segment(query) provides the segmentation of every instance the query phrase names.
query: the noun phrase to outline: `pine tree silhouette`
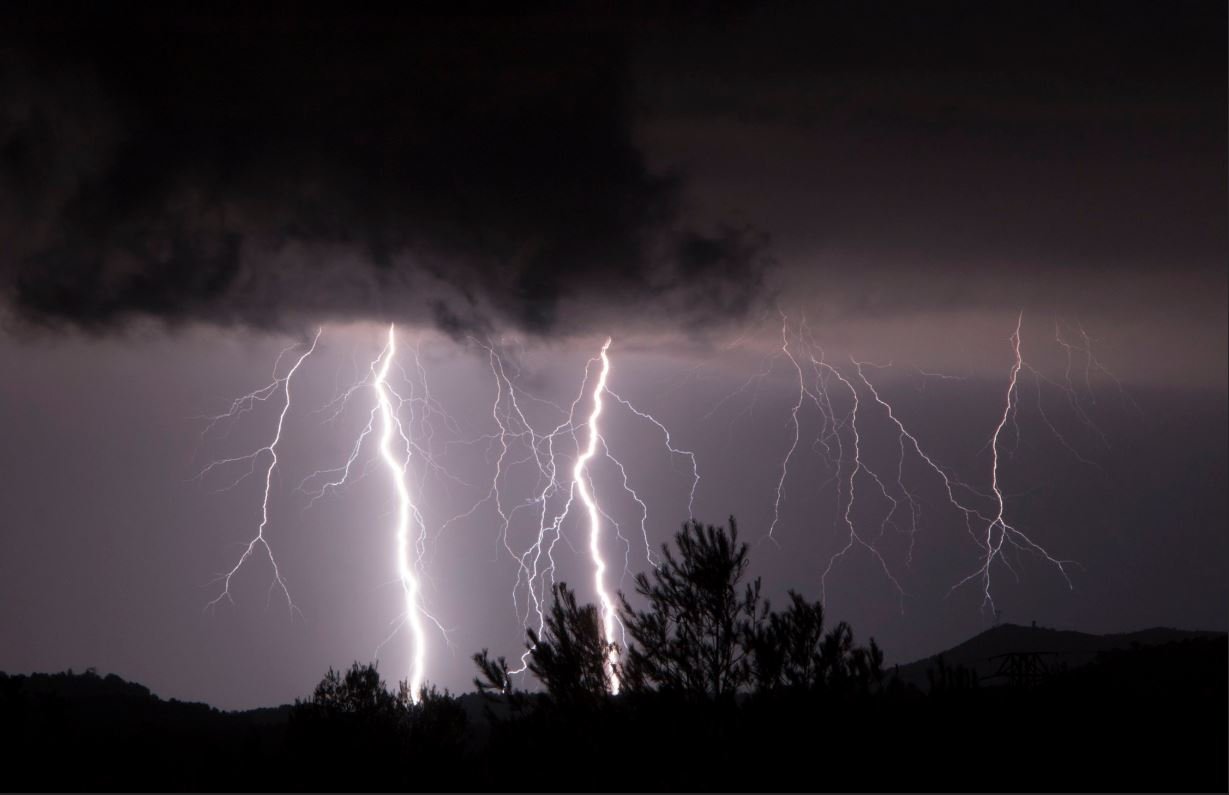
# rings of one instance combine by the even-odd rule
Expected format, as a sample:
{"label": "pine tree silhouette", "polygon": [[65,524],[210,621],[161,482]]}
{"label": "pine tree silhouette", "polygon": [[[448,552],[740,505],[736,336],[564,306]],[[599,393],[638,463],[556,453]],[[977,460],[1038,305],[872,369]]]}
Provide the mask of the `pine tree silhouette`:
{"label": "pine tree silhouette", "polygon": [[551,699],[560,706],[593,705],[603,700],[611,690],[611,679],[607,663],[616,646],[605,641],[597,609],[593,604],[578,606],[575,595],[563,582],[553,586],[553,604],[545,623],[543,636],[539,637],[531,627],[528,631],[530,656],[528,662],[529,669],[546,688]]}
{"label": "pine tree silhouette", "polygon": [[648,609],[636,611],[621,593],[621,618],[631,640],[621,666],[622,680],[632,692],[657,689],[720,700],[729,698],[752,681],[751,642],[769,607],[760,600],[760,579],[743,584],[749,562],[747,545],[738,541],[736,521],[730,516],[730,531],[690,520],[675,537],[676,553],[663,544],[663,563],[649,576],[643,573],[636,576],[636,593],[648,601]]}

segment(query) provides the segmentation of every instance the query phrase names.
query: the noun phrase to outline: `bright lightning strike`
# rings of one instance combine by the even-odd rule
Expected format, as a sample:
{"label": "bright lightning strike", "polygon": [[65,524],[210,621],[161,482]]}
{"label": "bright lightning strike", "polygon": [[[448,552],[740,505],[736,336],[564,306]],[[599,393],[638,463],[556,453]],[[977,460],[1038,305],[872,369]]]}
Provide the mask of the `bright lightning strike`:
{"label": "bright lightning strike", "polygon": [[[588,464],[595,454],[600,433],[597,424],[603,408],[602,398],[610,368],[607,351],[612,341],[608,338],[600,351],[601,367],[596,385],[592,395],[593,407],[588,420],[588,443],[584,451],[578,458],[573,469],[573,481],[577,494],[586,507],[589,523],[589,548],[594,567],[594,586],[600,602],[604,636],[607,643],[614,643],[615,627],[617,616],[613,602],[605,587],[604,580],[606,564],[601,552],[601,518],[588,474]],[[614,668],[618,658],[613,652],[607,664],[611,685],[611,692],[617,694],[620,685]]]}
{"label": "bright lightning strike", "polygon": [[[625,546],[623,577],[630,571],[632,543],[616,519],[597,502],[591,470],[596,460],[607,459],[619,474],[619,485],[639,509],[639,526],[645,561],[654,568],[657,564],[648,530],[649,509],[635,487],[633,477],[595,423],[605,414],[605,396],[634,416],[656,427],[671,458],[686,458],[691,472],[686,511],[691,514],[700,477],[694,452],[678,447],[667,425],[612,389],[610,384],[611,364],[608,338],[598,354],[587,361],[580,392],[564,407],[527,393],[514,382],[515,374],[492,345],[471,340],[486,352],[496,389],[491,415],[497,432],[486,438],[495,446],[494,473],[487,496],[478,504],[491,503],[499,520],[499,542],[518,565],[512,596],[513,607],[524,628],[535,624],[540,635],[545,622],[545,602],[555,581],[556,547],[560,541],[572,546],[565,532],[574,502],[582,504],[596,595],[601,608],[604,637],[612,643],[620,627],[607,581],[610,566],[602,553],[600,541],[604,521]],[[504,494],[513,469],[525,464],[536,479],[531,499],[514,502]],[[513,539],[518,513],[530,511],[535,516],[531,542],[519,551]],[[529,417],[530,404],[557,412],[560,418],[539,431]],[[586,399],[593,404],[588,418],[577,415]],[[513,674],[525,671],[529,655],[526,650]],[[461,517],[473,514],[477,505]],[[582,445],[580,433],[588,434]]]}
{"label": "bright lightning strike", "polygon": [[[387,345],[379,360],[380,368],[374,382],[382,424],[382,430],[379,447],[381,456],[393,481],[397,496],[397,505],[395,529],[397,566],[404,598],[405,620],[410,629],[412,662],[409,670],[408,683],[411,699],[416,698],[424,680],[425,638],[420,616],[419,599],[419,584],[410,559],[410,544],[411,522],[416,511],[407,482],[407,471],[412,453],[411,444],[389,397],[390,390],[387,384],[388,373],[396,353],[395,327],[390,324]],[[395,453],[393,449],[394,437],[400,440],[403,449]]]}
{"label": "bright lightning strike", "polygon": [[[404,608],[397,627],[409,627],[411,659],[407,679],[411,698],[416,698],[424,682],[427,647],[423,618],[432,622],[448,641],[448,634],[440,622],[422,607],[420,570],[426,550],[426,525],[411,494],[409,464],[418,452],[431,472],[447,474],[429,452],[435,431],[429,417],[433,414],[443,415],[451,430],[456,426],[431,397],[422,365],[414,349],[415,372],[422,382],[420,387],[411,380],[408,397],[403,397],[389,379],[398,355],[396,328],[390,324],[385,345],[376,359],[370,363],[368,376],[345,391],[321,410],[333,409],[326,422],[335,420],[360,388],[371,387],[376,401],[343,466],[314,472],[302,480],[298,489],[309,496],[308,508],[327,493],[353,481],[352,474],[367,438],[377,434],[379,459],[389,473],[397,500],[394,528],[396,570]],[[198,474],[199,479],[218,468],[247,461],[250,470],[225,488],[229,489],[253,473],[265,452],[271,460],[266,471],[261,523],[235,566],[223,576],[223,592],[207,605],[211,608],[224,598],[233,602],[230,589],[231,580],[259,546],[268,554],[275,576],[269,591],[279,587],[293,612],[297,609],[266,537],[273,472],[278,466],[278,449],[290,403],[290,381],[304,361],[315,351],[322,331],[318,330],[309,348],[297,358],[285,376],[276,376],[282,359],[292,348],[285,349],[279,356],[272,383],[235,400],[227,413],[209,417],[205,434],[223,420],[232,419],[250,411],[256,403],[270,400],[280,390],[285,396],[271,443],[249,454],[213,462]],[[424,439],[416,443],[409,428],[417,421]],[[400,410],[407,405],[410,409],[409,424],[402,420]],[[391,638],[392,634],[377,647],[376,655]]]}
{"label": "bright lightning strike", "polygon": [[[416,699],[425,680],[427,641],[422,619],[430,620],[451,646],[448,631],[422,604],[423,564],[427,549],[426,523],[412,495],[410,487],[410,462],[417,455],[425,463],[426,471],[444,475],[463,483],[436,462],[431,450],[435,429],[429,417],[439,414],[451,430],[456,430],[456,423],[431,397],[426,375],[416,348],[411,348],[417,383],[402,369],[409,386],[408,396],[403,396],[391,382],[390,375],[399,358],[395,325],[389,325],[387,340],[381,352],[368,366],[368,375],[361,381],[352,385],[321,410],[334,409],[327,422],[337,417],[360,389],[370,387],[376,397],[365,424],[352,446],[350,454],[341,466],[311,473],[300,484],[299,490],[309,495],[308,508],[330,491],[339,489],[349,482],[366,440],[374,434],[378,420],[378,459],[389,473],[397,500],[394,525],[394,550],[398,583],[402,593],[403,610],[391,634],[376,647],[375,655],[378,660],[384,647],[404,626],[409,628],[411,661],[406,683],[412,699]],[[409,420],[402,420],[401,409],[409,406]],[[423,440],[417,442],[411,430],[417,427]],[[310,483],[319,484],[309,490]]]}

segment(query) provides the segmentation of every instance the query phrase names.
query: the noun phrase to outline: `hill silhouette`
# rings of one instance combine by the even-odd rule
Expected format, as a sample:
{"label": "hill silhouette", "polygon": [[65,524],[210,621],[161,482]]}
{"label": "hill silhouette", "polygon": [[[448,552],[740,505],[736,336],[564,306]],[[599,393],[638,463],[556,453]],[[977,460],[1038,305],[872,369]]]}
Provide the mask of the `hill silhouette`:
{"label": "hill silhouette", "polygon": [[143,686],[110,674],[101,677],[92,670],[76,674],[71,671],[56,674],[0,675],[0,744],[9,760],[0,774],[0,785],[7,789],[109,790],[114,789],[191,789],[240,787],[246,779],[253,788],[275,781],[251,761],[276,755],[284,748],[288,706],[227,713],[202,703],[160,699]]}
{"label": "hill silhouette", "polygon": [[1056,667],[1072,669],[1091,664],[1098,654],[1140,646],[1156,645],[1193,639],[1225,637],[1223,632],[1183,630],[1159,627],[1130,632],[1099,635],[1077,631],[1004,623],[991,628],[947,650],[911,663],[896,666],[892,671],[903,682],[925,688],[929,683],[928,673],[938,665],[940,658],[949,666],[961,666],[974,672],[984,684],[992,685],[1003,681],[993,677],[1000,664],[996,658],[1007,654],[1028,652],[1045,653],[1047,662]]}
{"label": "hill silhouette", "polygon": [[[464,756],[433,772],[428,763],[359,767],[339,754],[324,760],[305,750],[290,728],[293,706],[226,712],[201,703],[161,699],[139,684],[91,672],[0,676],[0,744],[8,761],[0,767],[0,785],[6,790],[255,790],[392,789],[408,780],[442,790],[687,789],[1002,790],[1114,790],[1226,791],[1228,641],[1224,633],[1156,629],[1107,636],[1005,625],[988,630],[933,658],[899,668],[911,676],[932,659],[976,666],[981,657],[1020,649],[1064,650],[1088,659],[1033,689],[971,687],[937,691],[890,678],[883,697],[869,702],[805,701],[785,706],[748,700],[735,716],[715,714],[694,705],[669,704],[667,712],[620,697],[608,714],[520,718],[496,696],[493,721],[491,697],[472,693],[453,698],[468,736]],[[578,740],[613,738],[637,754],[619,754],[607,774],[593,779],[593,757],[565,753]],[[558,747],[543,770],[526,777],[520,773],[532,748]],[[842,763],[815,770],[814,755]]]}

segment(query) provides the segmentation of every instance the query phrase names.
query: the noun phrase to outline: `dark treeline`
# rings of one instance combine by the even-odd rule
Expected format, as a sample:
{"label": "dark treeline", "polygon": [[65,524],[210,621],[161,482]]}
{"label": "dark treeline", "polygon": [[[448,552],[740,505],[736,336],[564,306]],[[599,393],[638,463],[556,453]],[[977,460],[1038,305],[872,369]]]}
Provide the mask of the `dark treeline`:
{"label": "dark treeline", "polygon": [[1229,788],[1228,644],[1222,635],[1100,654],[1089,664],[1006,686],[984,686],[973,671],[938,660],[924,689],[903,682],[883,667],[883,655],[872,639],[862,646],[846,623],[828,626],[822,606],[793,593],[775,610],[748,576],[748,551],[731,519],[729,530],[689,522],[666,549],[660,567],[635,579],[641,609],[622,598],[618,611],[628,645],[617,649],[604,642],[600,611],[558,583],[543,633],[527,637],[532,689],[517,688],[504,659],[476,653],[478,695],[458,696],[426,688],[412,699],[405,685],[390,691],[373,664],[328,673],[311,696],[283,709],[236,714],[157,698],[114,677],[0,677],[5,789],[610,790],[960,790],[1223,791]]}

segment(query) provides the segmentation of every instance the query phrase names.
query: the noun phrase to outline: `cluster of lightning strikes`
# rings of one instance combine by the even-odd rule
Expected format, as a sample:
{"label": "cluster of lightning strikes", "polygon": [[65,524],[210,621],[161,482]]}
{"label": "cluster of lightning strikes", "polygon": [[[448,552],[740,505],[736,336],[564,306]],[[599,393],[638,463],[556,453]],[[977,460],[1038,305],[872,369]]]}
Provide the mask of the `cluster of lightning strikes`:
{"label": "cluster of lightning strikes", "polygon": [[[645,561],[656,566],[648,531],[648,506],[637,492],[624,464],[612,451],[599,426],[606,399],[659,431],[672,461],[679,457],[688,463],[688,515],[692,514],[699,474],[694,453],[675,446],[668,428],[651,414],[641,410],[610,387],[610,338],[586,364],[581,390],[568,408],[537,398],[517,385],[517,374],[492,343],[470,340],[485,351],[496,386],[492,415],[497,431],[453,444],[485,444],[494,460],[494,474],[488,490],[470,509],[439,524],[438,534],[490,504],[498,518],[500,544],[517,564],[517,576],[510,599],[523,628],[545,628],[545,605],[555,581],[557,543],[568,542],[564,526],[578,501],[584,510],[577,519],[586,529],[593,588],[600,604],[602,630],[613,651],[607,665],[612,691],[617,692],[617,644],[622,635],[603,549],[607,546],[606,529],[610,527],[624,548],[623,580],[630,574],[632,548],[642,543]],[[395,493],[393,532],[397,573],[405,604],[392,632],[376,649],[376,655],[401,628],[408,628],[411,659],[406,682],[413,698],[424,684],[428,637],[424,620],[434,625],[447,640],[448,634],[441,622],[424,608],[422,596],[428,540],[427,524],[416,502],[409,464],[416,455],[428,471],[472,487],[437,463],[432,444],[439,421],[455,436],[460,426],[432,397],[418,352],[413,348],[414,377],[401,370],[409,390],[403,394],[389,378],[398,354],[396,328],[390,325],[383,349],[369,365],[367,375],[314,413],[327,412],[326,425],[336,419],[359,391],[370,390],[375,400],[346,460],[334,468],[312,472],[296,488],[308,498],[306,507],[366,475],[369,462],[359,462],[367,440],[373,437]],[[307,347],[291,346],[278,355],[271,383],[233,401],[226,412],[208,417],[202,438],[219,425],[278,398],[280,409],[270,443],[243,455],[214,461],[197,474],[198,479],[238,465],[240,474],[220,490],[229,490],[263,467],[264,483],[260,523],[233,567],[219,577],[221,591],[207,606],[232,599],[231,581],[257,550],[267,557],[274,573],[269,593],[279,590],[292,613],[298,611],[268,538],[270,500],[286,418],[291,406],[291,380],[317,348],[322,333],[318,330]],[[600,502],[591,469],[601,460],[615,469],[621,488],[639,509],[639,540],[634,543]],[[532,497],[513,506],[507,494],[509,474],[522,465],[532,465],[536,480]],[[533,508],[533,540],[518,550],[510,534],[521,510]],[[558,413],[547,430],[537,430],[522,406],[532,403]],[[516,673],[526,669],[527,650]],[[279,376],[287,358],[294,362]]]}
{"label": "cluster of lightning strikes", "polygon": [[[612,451],[600,427],[606,396],[617,406],[657,429],[672,460],[685,459],[688,465],[688,516],[694,514],[694,499],[700,477],[694,452],[674,446],[670,430],[651,414],[640,409],[611,388],[610,338],[606,340],[597,355],[586,362],[581,390],[566,408],[529,394],[516,384],[516,372],[492,345],[472,340],[486,351],[497,389],[491,413],[499,432],[487,437],[495,450],[495,472],[487,496],[465,516],[487,502],[493,503],[500,522],[499,542],[519,566],[512,593],[513,606],[524,627],[536,625],[539,635],[544,627],[545,604],[555,581],[557,543],[568,540],[563,530],[577,500],[582,504],[593,574],[593,590],[598,600],[604,638],[615,649],[624,634],[606,576],[609,567],[603,552],[604,528],[611,528],[624,549],[621,583],[630,572],[632,547],[640,544],[649,567],[657,566],[648,532],[648,507],[635,488],[624,464]],[[592,473],[596,461],[605,461],[617,472],[621,490],[638,506],[639,541],[633,542],[599,500]],[[503,492],[514,467],[531,466],[535,483],[533,497],[510,508]],[[521,511],[531,511],[533,529],[529,543],[518,550],[510,533]],[[532,403],[549,410],[557,417],[538,430],[530,419],[527,406]],[[612,692],[618,692],[617,651],[612,651],[607,668]],[[525,671],[530,651],[526,650],[513,674]],[[587,401],[590,412],[582,418],[578,409]]]}
{"label": "cluster of lightning strikes", "polygon": [[[633,548],[651,568],[658,566],[648,534],[648,506],[601,428],[609,412],[626,412],[625,420],[647,423],[662,439],[667,457],[688,485],[687,512],[691,517],[700,476],[694,452],[676,446],[666,425],[612,389],[611,339],[585,363],[580,388],[568,406],[559,405],[525,390],[513,358],[491,341],[469,340],[486,358],[494,383],[493,432],[458,441],[460,426],[431,394],[417,346],[410,346],[412,373],[398,363],[397,329],[390,324],[382,350],[366,367],[366,374],[312,414],[327,413],[325,424],[333,422],[359,393],[371,394],[367,418],[346,459],[334,468],[312,472],[297,485],[309,506],[365,476],[373,463],[381,463],[393,488],[392,538],[403,609],[376,653],[404,628],[410,647],[406,684],[415,698],[425,682],[430,623],[448,641],[446,627],[423,606],[430,533],[418,501],[429,474],[478,490],[472,507],[437,524],[436,539],[456,522],[493,510],[498,546],[517,566],[510,605],[522,628],[543,632],[547,601],[556,582],[558,544],[563,543],[590,566],[603,634],[612,649],[607,668],[612,692],[618,692],[618,647],[626,642],[612,593],[631,572]],[[801,414],[814,408],[821,426],[811,446],[828,464],[837,499],[840,548],[827,560],[820,577],[821,595],[826,601],[828,577],[839,560],[858,548],[869,554],[903,602],[906,592],[881,549],[888,528],[908,535],[907,565],[911,565],[922,514],[921,486],[905,477],[907,461],[934,481],[980,551],[978,565],[948,591],[976,582],[986,607],[993,609],[992,574],[997,564],[1016,574],[1013,556],[1028,552],[1054,565],[1070,588],[1069,561],[1054,556],[1010,519],[1002,472],[1010,456],[1009,437],[1020,438],[1018,415],[1023,377],[1032,376],[1040,419],[1062,446],[1081,461],[1091,465],[1051,422],[1040,400],[1043,383],[1062,392],[1076,416],[1108,447],[1105,435],[1094,425],[1084,404],[1092,398],[1092,373],[1113,377],[1092,354],[1092,341],[1084,331],[1056,323],[1054,341],[1067,355],[1063,380],[1048,378],[1023,358],[1020,315],[1007,341],[1010,360],[1001,406],[986,442],[990,462],[981,487],[971,485],[935,459],[878,388],[873,373],[893,366],[849,358],[848,363],[828,361],[807,324],[781,313],[781,342],[767,369],[748,380],[734,395],[767,376],[778,359],[786,360],[796,389],[789,414],[790,439],[778,469],[766,538],[776,543],[791,467],[802,443]],[[245,454],[210,462],[197,477],[237,470],[223,491],[260,472],[264,476],[260,520],[234,565],[218,578],[221,590],[208,606],[232,600],[232,580],[254,555],[264,555],[273,569],[268,598],[278,590],[292,613],[299,612],[269,540],[271,495],[296,375],[320,345],[319,329],[308,343],[288,347],[276,358],[271,382],[233,401],[226,412],[208,417],[202,436],[266,403],[280,407],[269,443]],[[436,455],[436,433],[441,425],[455,444],[482,447],[493,472],[489,485],[477,486],[449,472]],[[866,422],[885,423],[896,443],[895,461],[886,467],[865,454],[862,437]],[[639,532],[627,534],[608,506],[617,498],[634,502]],[[606,555],[615,539],[623,546],[622,576],[616,584]],[[594,473],[601,466],[619,488],[599,495]],[[587,556],[568,539],[567,527],[579,527],[587,540]],[[883,506],[876,525],[867,527],[858,519],[871,509],[862,504]],[[964,377],[916,371],[924,377],[960,381]],[[1082,397],[1076,381],[1082,361],[1086,391]],[[527,649],[514,673],[524,672],[531,651]],[[509,494],[531,482],[529,497]],[[374,438],[376,454],[359,460]]]}
{"label": "cluster of lightning strikes", "polygon": [[[434,430],[429,418],[434,414],[452,420],[432,401],[424,377],[417,383],[410,381],[410,394],[404,397],[389,379],[397,354],[396,329],[390,325],[385,346],[369,366],[369,375],[323,408],[332,411],[330,422],[339,415],[351,397],[361,389],[370,388],[374,398],[368,421],[353,445],[349,458],[339,468],[314,472],[299,484],[299,490],[310,495],[309,506],[329,491],[349,483],[365,440],[374,434],[378,419],[378,458],[386,467],[396,498],[394,521],[395,560],[404,606],[393,633],[404,627],[409,629],[411,659],[406,680],[412,698],[416,698],[425,681],[426,637],[423,619],[433,622],[443,633],[444,628],[421,604],[422,565],[426,549],[426,525],[411,493],[409,463],[416,451],[434,468],[429,442]],[[233,401],[227,412],[209,418],[203,436],[224,420],[235,418],[280,394],[283,401],[271,442],[242,456],[214,461],[197,474],[202,479],[215,469],[245,462],[249,467],[223,489],[230,489],[249,476],[266,460],[260,525],[233,567],[221,577],[222,591],[207,605],[212,608],[223,599],[232,601],[231,580],[258,548],[266,554],[274,572],[269,594],[279,588],[292,612],[298,611],[266,535],[270,520],[269,505],[274,473],[278,465],[278,448],[291,402],[291,380],[317,346],[322,332],[318,330],[306,350],[297,356],[285,375],[278,376],[281,362],[295,346],[284,350],[275,363],[272,383]],[[427,446],[412,440],[409,429],[418,418],[426,429]],[[414,359],[419,375],[425,377],[416,353]],[[402,408],[409,407],[410,420],[402,420]]]}
{"label": "cluster of lightning strikes", "polygon": [[[1011,553],[1031,552],[1055,567],[1070,589],[1072,561],[1055,557],[1010,519],[1002,480],[1005,461],[1011,454],[1005,443],[1009,432],[1018,441],[1022,374],[1033,376],[1039,417],[1058,442],[1082,463],[1099,466],[1082,455],[1052,423],[1040,398],[1043,383],[1062,391],[1078,418],[1108,447],[1106,437],[1093,422],[1082,403],[1092,398],[1091,375],[1095,371],[1119,382],[1094,356],[1089,336],[1080,328],[1080,343],[1066,340],[1062,323],[1055,323],[1055,342],[1066,351],[1067,363],[1064,382],[1049,378],[1023,359],[1020,315],[1007,341],[1010,360],[1001,406],[984,448],[990,453],[985,485],[978,487],[958,478],[950,469],[938,463],[874,383],[873,372],[893,366],[849,358],[848,364],[827,361],[804,318],[793,323],[781,312],[781,346],[772,359],[784,358],[796,379],[796,393],[789,413],[790,441],[780,463],[767,538],[775,541],[790,468],[802,440],[800,414],[813,405],[822,425],[811,447],[822,455],[833,473],[844,543],[828,560],[820,578],[822,595],[826,599],[827,579],[838,561],[857,548],[869,554],[903,602],[906,592],[881,551],[881,541],[888,528],[907,534],[906,566],[911,564],[922,511],[917,485],[910,485],[905,473],[907,461],[912,458],[933,477],[981,553],[976,568],[949,588],[949,593],[972,582],[980,587],[983,608],[995,609],[991,580],[996,563],[1016,575]],[[861,429],[877,418],[887,424],[896,441],[897,452],[890,468],[872,465],[864,454]],[[883,506],[876,525],[868,528],[854,518],[864,493]],[[1075,385],[1072,371],[1083,358],[1085,395]],[[964,377],[916,371],[925,377],[962,381]],[[766,370],[743,385],[767,375]]]}

